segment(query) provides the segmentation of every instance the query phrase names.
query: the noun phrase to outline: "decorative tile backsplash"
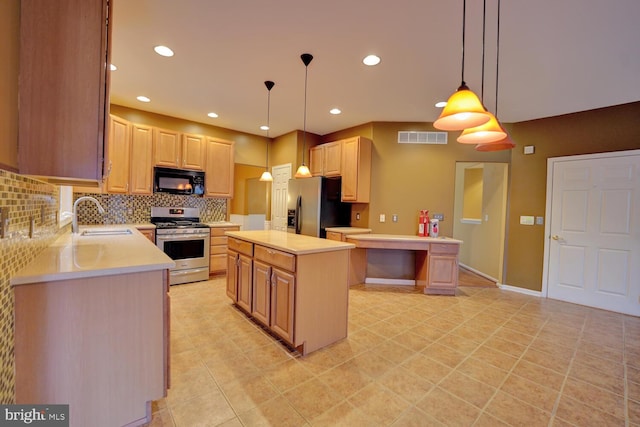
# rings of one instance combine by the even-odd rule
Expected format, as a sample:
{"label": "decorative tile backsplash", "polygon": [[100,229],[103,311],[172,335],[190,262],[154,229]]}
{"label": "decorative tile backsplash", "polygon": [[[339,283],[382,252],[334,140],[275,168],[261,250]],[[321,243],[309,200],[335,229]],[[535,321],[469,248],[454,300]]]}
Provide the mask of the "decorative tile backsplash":
{"label": "decorative tile backsplash", "polygon": [[[9,210],[9,226],[7,234],[0,241],[0,405],[14,402],[14,388],[15,384],[14,369],[14,297],[10,282],[11,277],[35,258],[42,250],[53,242],[58,235],[66,230],[58,228],[57,217],[59,202],[59,187],[0,169],[0,208]],[[29,236],[33,219],[32,237]]]}
{"label": "decorative tile backsplash", "polygon": [[101,215],[94,203],[88,202],[81,202],[78,206],[78,224],[124,224],[149,223],[151,207],[183,207],[200,208],[200,221],[205,222],[222,221],[226,219],[227,205],[227,199],[217,199],[156,193],[151,196],[107,194],[96,194],[74,193],[74,201],[83,196],[90,196],[98,200],[107,213]]}

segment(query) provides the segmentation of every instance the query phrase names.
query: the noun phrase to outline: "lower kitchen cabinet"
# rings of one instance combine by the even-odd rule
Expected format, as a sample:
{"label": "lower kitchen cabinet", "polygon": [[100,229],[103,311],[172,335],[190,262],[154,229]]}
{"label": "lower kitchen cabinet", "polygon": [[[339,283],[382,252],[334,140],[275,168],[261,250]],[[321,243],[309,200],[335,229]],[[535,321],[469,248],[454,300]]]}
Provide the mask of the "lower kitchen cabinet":
{"label": "lower kitchen cabinet", "polygon": [[229,239],[228,243],[229,248],[227,255],[228,270],[227,275],[227,294],[237,305],[248,313],[252,311],[252,285],[253,245],[234,239]]}
{"label": "lower kitchen cabinet", "polygon": [[235,231],[239,230],[239,226],[226,226],[224,227],[211,227],[210,236],[210,260],[209,273],[210,275],[223,274],[227,274],[227,242],[226,231]]}
{"label": "lower kitchen cabinet", "polygon": [[155,244],[155,230],[153,229],[139,228],[138,231],[142,234],[148,239]]}

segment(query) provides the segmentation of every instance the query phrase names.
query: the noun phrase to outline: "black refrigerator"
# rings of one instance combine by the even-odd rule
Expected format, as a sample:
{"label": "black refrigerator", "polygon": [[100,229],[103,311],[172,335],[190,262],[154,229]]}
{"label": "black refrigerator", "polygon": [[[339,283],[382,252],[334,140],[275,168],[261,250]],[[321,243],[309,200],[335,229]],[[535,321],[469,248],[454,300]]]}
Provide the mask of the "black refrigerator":
{"label": "black refrigerator", "polygon": [[298,179],[290,179],[288,183],[287,214],[287,232],[325,238],[327,227],[349,227],[351,218],[351,204],[341,202],[341,177],[313,177]]}

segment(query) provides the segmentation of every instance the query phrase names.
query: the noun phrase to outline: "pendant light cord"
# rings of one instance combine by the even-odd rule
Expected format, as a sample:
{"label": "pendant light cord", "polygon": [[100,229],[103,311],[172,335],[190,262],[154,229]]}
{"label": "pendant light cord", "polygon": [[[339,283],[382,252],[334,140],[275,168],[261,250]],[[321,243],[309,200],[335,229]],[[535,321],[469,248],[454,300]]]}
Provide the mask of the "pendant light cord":
{"label": "pendant light cord", "polygon": [[496,77],[495,90],[496,94],[495,105],[495,117],[498,118],[498,91],[499,69],[499,63],[500,41],[500,18],[501,4],[501,0],[498,0],[497,5],[497,23],[496,46]]}
{"label": "pendant light cord", "polygon": [[308,65],[305,65],[305,78],[304,99],[304,103],[303,126],[303,159],[302,164],[306,163],[305,162],[306,140],[306,128],[307,106],[307,81]]}
{"label": "pendant light cord", "polygon": [[466,85],[465,84],[464,78],[465,56],[465,43],[466,21],[466,0],[463,0],[463,18],[462,27],[463,25],[462,32],[462,55],[461,74],[461,78],[462,86]]}
{"label": "pendant light cord", "polygon": [[486,30],[486,0],[483,0],[483,14],[482,37],[482,56],[481,79],[481,95],[480,99],[484,107],[484,88],[485,66],[485,52]]}

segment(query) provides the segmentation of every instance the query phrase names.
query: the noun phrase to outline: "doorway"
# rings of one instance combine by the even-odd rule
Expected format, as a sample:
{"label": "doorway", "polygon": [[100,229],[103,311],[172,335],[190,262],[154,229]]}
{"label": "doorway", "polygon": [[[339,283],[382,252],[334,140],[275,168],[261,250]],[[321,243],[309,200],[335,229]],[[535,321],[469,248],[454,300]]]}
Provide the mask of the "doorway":
{"label": "doorway", "polygon": [[508,191],[508,163],[456,162],[456,169],[453,226],[453,238],[464,241],[460,248],[459,260],[462,267],[500,284],[503,279]]}
{"label": "doorway", "polygon": [[545,231],[545,244],[542,294],[551,298],[633,315],[640,316],[640,178],[640,150],[554,158],[548,159],[547,178],[547,225]]}

